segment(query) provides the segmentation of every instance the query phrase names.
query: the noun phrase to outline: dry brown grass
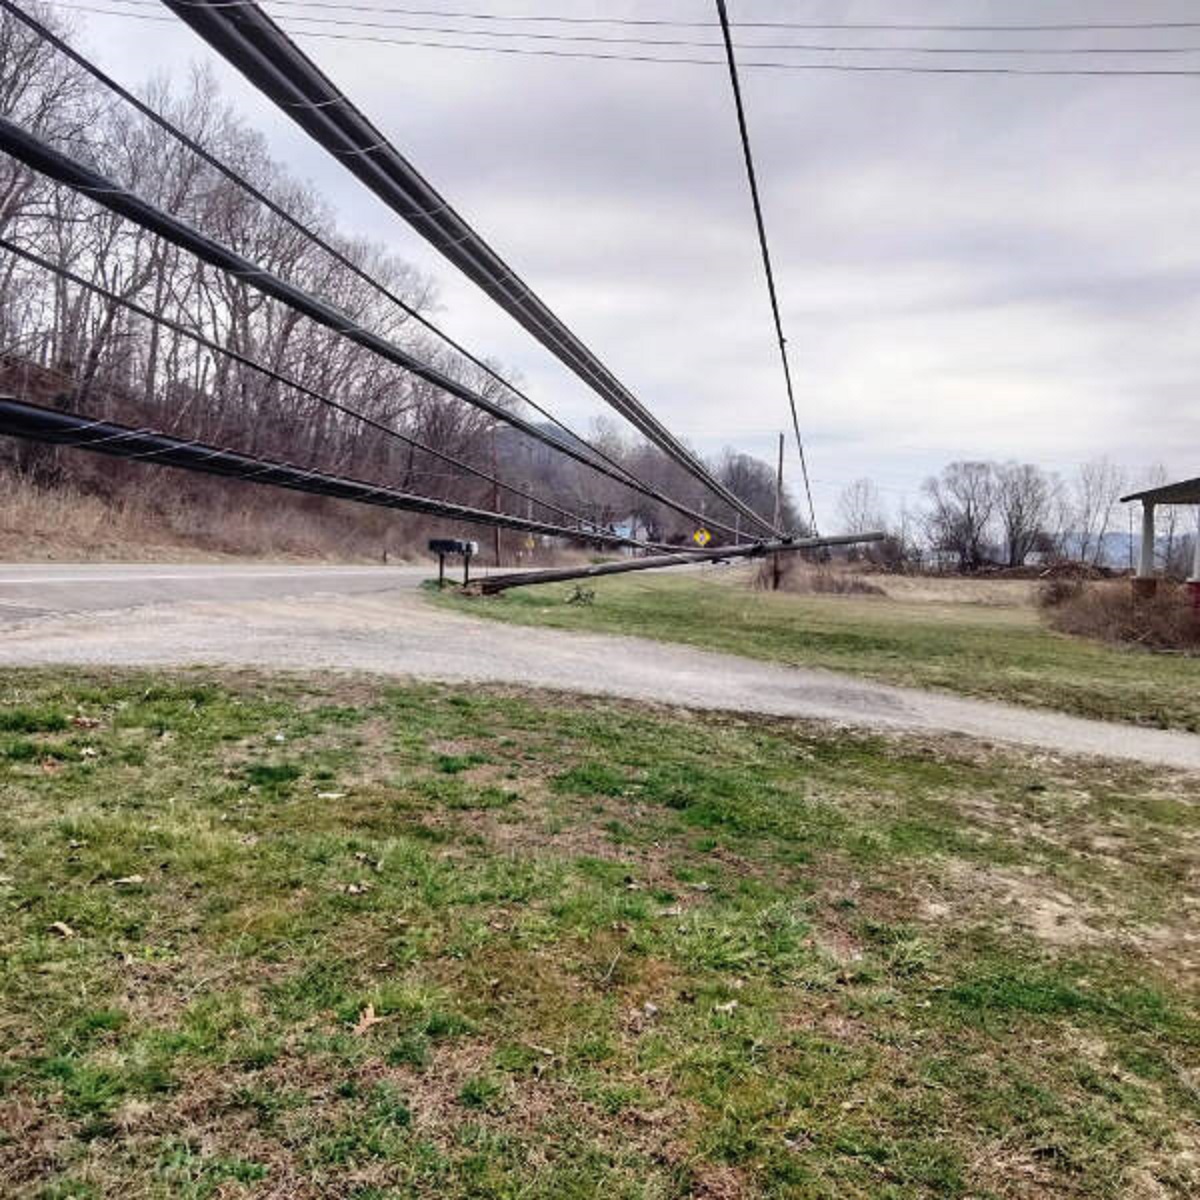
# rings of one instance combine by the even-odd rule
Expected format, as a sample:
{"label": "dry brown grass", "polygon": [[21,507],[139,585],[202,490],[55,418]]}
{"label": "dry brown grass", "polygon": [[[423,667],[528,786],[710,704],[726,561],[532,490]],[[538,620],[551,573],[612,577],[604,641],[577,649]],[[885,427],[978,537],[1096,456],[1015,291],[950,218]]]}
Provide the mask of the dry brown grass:
{"label": "dry brown grass", "polygon": [[262,509],[226,502],[202,503],[169,489],[135,488],[110,499],[67,486],[43,487],[15,474],[0,474],[0,557],[11,560],[121,560],[136,561],[260,557],[311,559],[379,559],[385,543],[366,537],[347,536],[343,521],[330,521],[285,503]]}
{"label": "dry brown grass", "polygon": [[870,577],[891,599],[915,603],[976,605],[999,608],[1011,607],[1028,608],[1034,603],[1037,585],[1033,581],[1018,579],[1000,579],[950,575],[913,575],[879,574]]}
{"label": "dry brown grass", "polygon": [[[815,595],[829,595],[884,596],[884,590],[860,574],[842,568],[818,565],[806,561],[793,554],[781,556],[779,566],[780,590],[796,594]],[[772,589],[774,566],[769,557],[760,563],[753,580],[753,587],[762,590]]]}
{"label": "dry brown grass", "polygon": [[[112,490],[112,495],[67,484],[43,485],[21,474],[0,469],[0,561],[182,561],[260,558],[283,560],[360,562],[427,561],[426,539],[448,533],[444,523],[436,526],[420,516],[217,480],[186,478],[170,471]],[[587,561],[586,553],[549,548],[537,550],[536,561]],[[515,565],[516,534],[505,534],[506,565]],[[475,532],[485,556],[491,552],[491,536]],[[448,530],[456,536],[473,536],[458,526]]]}
{"label": "dry brown grass", "polygon": [[[800,595],[834,595],[879,596],[913,604],[966,605],[1005,608],[1031,608],[1037,599],[1037,582],[1024,579],[1001,579],[955,575],[908,575],[881,573],[842,563],[823,565],[792,555],[781,558],[781,590]],[[771,563],[766,559],[755,568],[751,583],[756,589],[769,589],[771,584]]]}
{"label": "dry brown grass", "polygon": [[1162,580],[1153,598],[1136,598],[1127,580],[1101,583],[1088,583],[1076,588],[1057,588],[1045,597],[1045,607],[1049,624],[1058,631],[1114,643],[1140,646],[1152,650],[1200,654],[1200,615],[1193,609],[1191,597],[1186,588]]}

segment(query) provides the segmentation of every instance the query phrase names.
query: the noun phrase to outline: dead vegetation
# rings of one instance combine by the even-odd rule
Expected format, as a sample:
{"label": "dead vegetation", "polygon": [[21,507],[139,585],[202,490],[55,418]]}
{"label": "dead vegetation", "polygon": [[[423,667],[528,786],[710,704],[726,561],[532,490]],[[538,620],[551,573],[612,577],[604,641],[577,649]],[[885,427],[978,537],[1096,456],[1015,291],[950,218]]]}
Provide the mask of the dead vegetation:
{"label": "dead vegetation", "polygon": [[1099,583],[1070,580],[1054,580],[1045,585],[1038,597],[1051,627],[1061,632],[1118,644],[1142,647],[1149,650],[1181,652],[1194,655],[1200,653],[1200,613],[1193,608],[1191,596],[1185,587],[1163,580],[1153,597],[1136,597],[1128,581]]}
{"label": "dead vegetation", "polygon": [[[265,504],[263,488],[233,481],[200,478],[173,471],[123,482],[118,489],[98,489],[92,479],[84,487],[61,481],[41,484],[21,473],[0,468],[0,561],[72,561],[173,562],[258,558],[278,560],[361,562],[429,561],[427,538],[445,533],[445,522],[434,526],[427,518],[317,497],[275,491]],[[584,559],[580,551],[548,546],[529,551],[514,533],[503,534],[502,550],[513,566],[520,547],[520,562],[545,564]],[[489,551],[492,534],[460,527],[453,532],[475,537]]]}
{"label": "dead vegetation", "polygon": [[1030,580],[989,576],[897,574],[874,574],[870,578],[890,599],[917,604],[943,604],[966,605],[994,608],[1030,608],[1035,600],[1036,584]]}
{"label": "dead vegetation", "polygon": [[860,573],[842,568],[813,563],[792,552],[779,557],[778,568],[769,557],[760,563],[753,578],[753,586],[760,590],[772,590],[776,570],[778,570],[780,590],[795,594],[824,595],[886,596],[883,589]]}
{"label": "dead vegetation", "polygon": [[305,499],[276,496],[274,505],[246,504],[236,485],[206,488],[189,479],[186,488],[163,487],[166,477],[158,477],[153,485],[133,486],[112,497],[63,485],[41,486],[20,475],[0,472],[0,559],[30,561],[163,561],[263,557],[317,560],[380,561],[384,555],[399,559],[416,552],[420,542],[397,520],[390,529],[382,521],[363,520],[363,514],[336,511],[331,505],[315,506]]}

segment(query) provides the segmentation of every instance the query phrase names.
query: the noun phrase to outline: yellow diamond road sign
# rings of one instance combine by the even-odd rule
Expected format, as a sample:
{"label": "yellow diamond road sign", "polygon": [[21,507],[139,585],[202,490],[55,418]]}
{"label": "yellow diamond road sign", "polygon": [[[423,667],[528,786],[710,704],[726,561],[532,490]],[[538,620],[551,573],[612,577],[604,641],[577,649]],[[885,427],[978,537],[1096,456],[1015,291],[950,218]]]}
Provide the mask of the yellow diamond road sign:
{"label": "yellow diamond road sign", "polygon": [[702,527],[693,532],[693,540],[699,547],[705,547],[711,540],[711,533],[706,529]]}

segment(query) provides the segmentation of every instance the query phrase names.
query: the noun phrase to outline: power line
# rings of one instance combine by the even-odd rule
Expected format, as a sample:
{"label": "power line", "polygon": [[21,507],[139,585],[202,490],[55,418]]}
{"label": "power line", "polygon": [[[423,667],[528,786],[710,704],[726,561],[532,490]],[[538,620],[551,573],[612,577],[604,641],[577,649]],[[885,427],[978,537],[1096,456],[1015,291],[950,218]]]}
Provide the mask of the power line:
{"label": "power line", "polygon": [[[1010,66],[924,66],[908,64],[809,62],[743,59],[740,64],[742,69],[819,73],[985,76],[1142,78],[1200,78],[1200,70],[1160,68],[1030,68]],[[347,34],[297,28],[281,22],[276,26],[298,38],[523,57],[671,65],[724,67],[722,60],[681,55],[674,56],[574,50],[561,50],[487,45],[420,39]],[[167,22],[166,17],[49,0],[58,7],[70,10],[144,21]]]}
{"label": "power line", "polygon": [[485,362],[448,335],[310,227],[296,218],[285,208],[107,74],[34,17],[9,0],[0,0],[0,5],[39,36],[240,188],[431,332],[568,436],[578,442],[620,474],[620,478],[599,467],[602,473],[694,520],[704,521],[701,514],[648,484],[601,449],[590,443]]}
{"label": "power line", "polygon": [[[191,340],[210,352],[229,358],[273,381],[307,396],[325,406],[458,469],[578,524],[582,528],[596,523],[521,488],[507,483],[459,458],[439,450],[308,386],[235,350],[222,345],[162,314],[157,314],[131,299],[118,294],[1,236],[0,248],[101,297],[107,301]],[[635,539],[627,539],[628,543],[642,547],[648,545]]]}
{"label": "power line", "polygon": [[719,480],[697,456],[641,403],[453,207],[255,3],[235,10],[163,1],[228,61],[393,210],[667,456],[738,513],[773,534],[771,524]]}
{"label": "power line", "polygon": [[471,523],[613,545],[625,542],[622,536],[601,531],[582,531],[504,513],[496,513],[268,459],[206,444],[194,439],[181,439],[150,429],[127,426],[0,397],[0,435],[20,437],[128,459],[146,461],[230,478],[395,509],[423,513]]}
{"label": "power line", "polygon": [[[487,12],[413,8],[390,5],[332,2],[328,0],[268,0],[271,4],[284,7],[298,7],[500,22],[584,25],[611,25],[641,27],[718,28],[719,22],[652,18],[597,17],[541,14],[502,14]],[[1061,32],[1091,30],[1166,30],[1200,28],[1200,22],[1171,22],[1161,21],[1114,23],[1091,22],[1058,24],[995,25],[966,23],[942,24],[763,21],[742,21],[733,23],[735,28],[948,32],[968,31],[991,32]],[[245,6],[246,0],[217,0],[224,7]]]}
{"label": "power line", "polygon": [[[323,250],[411,317],[524,402],[568,437],[587,449],[598,461],[572,454],[576,460],[614,481],[694,521],[710,524],[727,532],[734,532],[736,528],[706,516],[642,479],[602,449],[577,433],[514,384],[443,331],[344,254],[199,143],[129,91],[33,17],[8,0],[0,0],[0,5],[141,113]],[[548,445],[561,449],[557,440]]]}
{"label": "power line", "polygon": [[[266,270],[86,166],[63,154],[12,122],[0,116],[0,149],[29,167],[85,195],[96,202],[201,259],[382,358],[413,373],[460,400],[483,411],[553,449],[593,469],[608,472],[573,446],[561,441],[441,371],[420,361],[398,346],[358,324],[337,309]],[[710,524],[732,533],[733,527],[715,520]],[[628,482],[615,475],[618,482]]]}
{"label": "power line", "polygon": [[725,0],[715,0],[724,40],[729,73],[747,178],[752,202],[758,238],[795,438],[809,510],[812,534],[818,534],[814,503],[799,420],[793,382],[772,264],[747,121]]}
{"label": "power line", "polygon": [[[678,48],[723,49],[725,41],[601,34],[571,34],[518,30],[385,22],[315,15],[288,13],[285,21],[326,26],[428,34],[575,44],[582,43]],[[1008,47],[901,45],[862,45],[803,42],[744,42],[737,40],[737,49],[747,51],[797,51],[831,53],[896,53],[950,55],[1134,55],[1183,54],[1200,52],[1200,46],[1157,46],[1149,47],[1111,46],[1068,46]],[[109,0],[115,3],[143,8],[156,7],[159,0]],[[263,0],[268,10],[284,0]]]}

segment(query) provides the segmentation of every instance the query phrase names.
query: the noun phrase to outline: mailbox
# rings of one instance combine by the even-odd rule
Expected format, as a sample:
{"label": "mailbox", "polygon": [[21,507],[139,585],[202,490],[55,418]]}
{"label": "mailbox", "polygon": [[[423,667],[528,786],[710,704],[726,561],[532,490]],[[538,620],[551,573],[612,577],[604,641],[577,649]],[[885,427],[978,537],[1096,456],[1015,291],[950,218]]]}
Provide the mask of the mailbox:
{"label": "mailbox", "polygon": [[464,572],[463,580],[464,586],[469,582],[469,564],[471,558],[479,552],[478,542],[468,540],[444,538],[429,539],[428,546],[429,551],[437,555],[439,564],[439,587],[444,586],[445,559],[447,555],[458,555],[463,558]]}
{"label": "mailbox", "polygon": [[458,539],[441,538],[429,539],[428,548],[430,552],[440,555],[455,554],[470,557],[478,553],[479,547],[477,542]]}

